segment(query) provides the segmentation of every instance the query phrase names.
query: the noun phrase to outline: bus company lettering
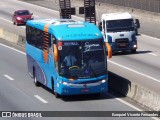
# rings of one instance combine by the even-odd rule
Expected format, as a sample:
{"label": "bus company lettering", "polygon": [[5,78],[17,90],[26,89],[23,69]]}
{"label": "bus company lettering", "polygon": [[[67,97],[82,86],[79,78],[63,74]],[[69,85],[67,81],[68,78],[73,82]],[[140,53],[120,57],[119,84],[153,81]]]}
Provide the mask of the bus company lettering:
{"label": "bus company lettering", "polygon": [[84,49],[85,47],[84,52],[85,52],[97,50],[101,50],[101,49],[99,44],[92,44],[88,42],[87,41],[84,45]]}
{"label": "bus company lettering", "polygon": [[96,36],[96,34],[86,34],[80,33],[82,34],[72,34],[62,35],[62,38],[66,38],[79,37],[84,37],[89,36],[87,37],[92,36]]}

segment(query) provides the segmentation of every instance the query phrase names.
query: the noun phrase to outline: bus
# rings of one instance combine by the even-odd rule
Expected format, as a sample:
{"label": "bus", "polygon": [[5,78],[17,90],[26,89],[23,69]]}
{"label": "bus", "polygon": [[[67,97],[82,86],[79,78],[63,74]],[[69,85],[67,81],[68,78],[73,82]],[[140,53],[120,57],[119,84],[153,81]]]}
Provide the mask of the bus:
{"label": "bus", "polygon": [[[100,31],[94,24],[85,22],[77,21],[70,19],[44,19],[40,20],[33,20],[27,21],[26,26],[26,51],[28,70],[30,76],[34,78],[34,82],[36,86],[43,85],[52,90],[57,98],[67,95],[93,94],[100,94],[107,93],[108,89],[108,84],[107,61],[107,54],[109,58],[112,56],[111,49],[110,45],[104,43],[103,37]],[[72,57],[66,57],[70,54],[72,54]],[[69,65],[69,60],[72,58],[72,60]],[[106,50],[106,46],[109,48]]]}

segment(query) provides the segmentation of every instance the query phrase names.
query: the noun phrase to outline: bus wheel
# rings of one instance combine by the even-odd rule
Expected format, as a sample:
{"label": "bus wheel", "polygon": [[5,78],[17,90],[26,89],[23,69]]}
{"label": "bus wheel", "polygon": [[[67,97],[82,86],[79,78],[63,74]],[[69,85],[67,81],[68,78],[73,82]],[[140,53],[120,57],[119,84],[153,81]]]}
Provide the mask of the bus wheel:
{"label": "bus wheel", "polygon": [[40,84],[37,80],[37,78],[34,72],[34,82],[36,87],[40,86]]}
{"label": "bus wheel", "polygon": [[54,94],[56,98],[60,98],[60,95],[58,93],[54,91]]}
{"label": "bus wheel", "polygon": [[55,91],[54,86],[54,81],[52,77],[52,88],[53,94],[54,94],[56,98],[60,98],[60,95]]}

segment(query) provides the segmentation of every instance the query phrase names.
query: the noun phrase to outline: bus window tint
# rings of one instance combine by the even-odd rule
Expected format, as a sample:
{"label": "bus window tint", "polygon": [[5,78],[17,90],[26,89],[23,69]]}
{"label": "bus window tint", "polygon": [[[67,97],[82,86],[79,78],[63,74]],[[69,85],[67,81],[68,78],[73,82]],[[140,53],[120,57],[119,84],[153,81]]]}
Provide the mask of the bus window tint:
{"label": "bus window tint", "polygon": [[[99,44],[102,42],[98,41],[86,41],[84,42],[63,42],[63,43],[60,50],[59,48],[60,58],[60,73],[62,76],[69,77],[95,77],[95,73],[96,74],[104,73],[106,70],[105,60],[103,48],[103,44]],[[72,56],[76,57],[72,60],[71,59],[74,57],[68,57],[72,52]],[[69,64],[68,62],[70,59],[71,61]],[[94,59],[92,63],[91,60],[93,59]],[[91,72],[87,72],[87,70],[89,71]],[[72,63],[75,62],[75,64]],[[72,65],[70,64],[71,62],[72,64]]]}
{"label": "bus window tint", "polygon": [[40,49],[42,49],[43,41],[43,31],[40,30],[29,26],[27,26],[26,30],[27,28],[26,32],[27,36],[27,40],[28,44],[32,45]]}

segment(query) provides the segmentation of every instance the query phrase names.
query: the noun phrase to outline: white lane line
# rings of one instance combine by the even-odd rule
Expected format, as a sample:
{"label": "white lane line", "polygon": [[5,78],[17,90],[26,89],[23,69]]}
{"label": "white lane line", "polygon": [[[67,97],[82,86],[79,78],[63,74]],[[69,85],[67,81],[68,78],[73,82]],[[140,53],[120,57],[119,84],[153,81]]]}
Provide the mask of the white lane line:
{"label": "white lane line", "polygon": [[[116,98],[114,95],[108,94],[110,97],[114,98],[120,102],[138,111],[144,111],[142,109],[138,108],[135,106],[119,98]],[[159,120],[159,118],[154,117],[150,117],[155,120]]]}
{"label": "white lane line", "polygon": [[4,18],[0,17],[0,19],[6,21],[10,23],[12,23],[12,21],[10,21]]}
{"label": "white lane line", "polygon": [[[13,22],[8,20],[4,18],[1,18],[0,16],[0,19],[6,21],[10,23],[14,23]],[[19,26],[24,28],[26,27],[24,26]]]}
{"label": "white lane line", "polygon": [[8,48],[15,51],[25,55],[27,54],[23,52],[12,47],[10,47],[1,43],[0,44],[2,46]]}
{"label": "white lane line", "polygon": [[15,80],[13,78],[6,74],[3,75],[3,76],[12,81]]}
{"label": "white lane line", "polygon": [[155,78],[142,73],[127,67],[126,67],[122,65],[109,60],[107,61],[113,64],[128,70],[140,75],[141,75],[148,78],[160,83],[160,80],[159,80]]}
{"label": "white lane line", "polygon": [[142,36],[150,38],[155,40],[160,41],[160,39],[158,38],[153,37],[143,34],[141,34]]}
{"label": "white lane line", "polygon": [[34,95],[34,97],[35,97],[39,100],[44,103],[48,103],[48,102],[39,96],[38,95]]}
{"label": "white lane line", "polygon": [[151,53],[147,53],[154,56],[159,56],[157,54]]}

